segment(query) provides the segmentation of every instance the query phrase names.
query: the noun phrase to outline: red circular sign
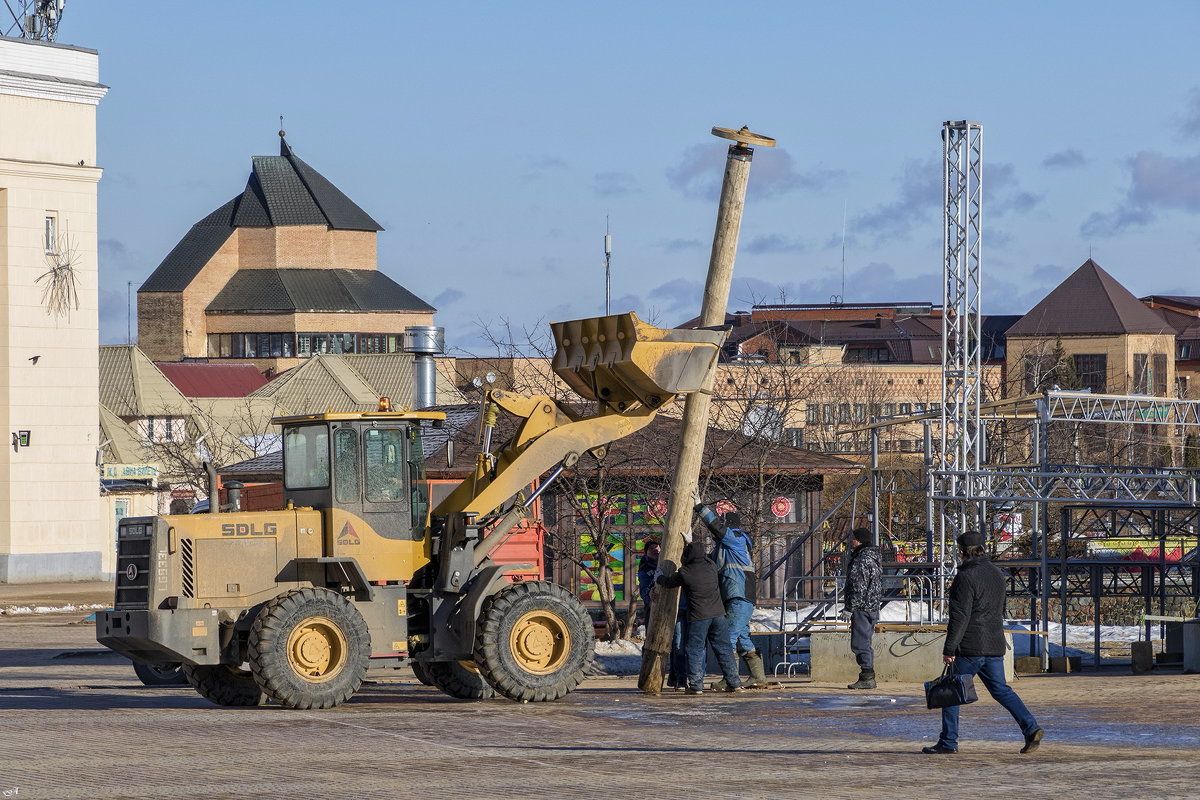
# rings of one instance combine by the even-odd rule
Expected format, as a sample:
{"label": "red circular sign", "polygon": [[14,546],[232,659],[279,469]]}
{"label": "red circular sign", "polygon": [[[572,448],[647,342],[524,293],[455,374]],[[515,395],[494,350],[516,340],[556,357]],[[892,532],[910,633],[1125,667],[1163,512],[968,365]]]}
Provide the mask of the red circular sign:
{"label": "red circular sign", "polygon": [[793,505],[792,500],[786,497],[776,497],[771,504],[771,510],[774,515],[779,518],[783,518],[788,516],[792,513]]}

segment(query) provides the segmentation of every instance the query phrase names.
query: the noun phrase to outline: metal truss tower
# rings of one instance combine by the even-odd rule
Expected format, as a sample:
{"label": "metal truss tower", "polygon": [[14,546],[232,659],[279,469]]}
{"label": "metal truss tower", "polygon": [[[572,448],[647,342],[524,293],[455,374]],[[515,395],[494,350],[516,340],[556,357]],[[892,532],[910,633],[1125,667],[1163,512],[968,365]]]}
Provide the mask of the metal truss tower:
{"label": "metal truss tower", "polygon": [[[981,253],[983,128],[978,121],[948,121],[943,124],[944,250],[943,289],[942,364],[943,376],[939,447],[934,455],[933,469],[977,473],[984,458],[984,434],[979,410],[982,398],[981,363]],[[967,528],[982,523],[983,513],[972,513],[972,503],[943,503],[940,514],[941,552],[947,554],[946,543]]]}

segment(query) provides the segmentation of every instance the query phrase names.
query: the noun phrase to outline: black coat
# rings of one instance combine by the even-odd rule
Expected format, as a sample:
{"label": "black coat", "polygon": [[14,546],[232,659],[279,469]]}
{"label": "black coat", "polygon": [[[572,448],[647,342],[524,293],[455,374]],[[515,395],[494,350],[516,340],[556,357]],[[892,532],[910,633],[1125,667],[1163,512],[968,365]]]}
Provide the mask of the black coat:
{"label": "black coat", "polygon": [[1003,631],[1006,589],[1004,575],[985,555],[965,561],[960,567],[949,590],[950,618],[943,654],[958,656],[1003,656],[1008,646]]}
{"label": "black coat", "polygon": [[701,546],[697,542],[685,546],[682,558],[683,564],[672,576],[659,576],[658,583],[669,587],[682,586],[687,604],[687,622],[711,619],[725,616],[725,609],[720,590],[717,566],[713,560],[705,555]]}

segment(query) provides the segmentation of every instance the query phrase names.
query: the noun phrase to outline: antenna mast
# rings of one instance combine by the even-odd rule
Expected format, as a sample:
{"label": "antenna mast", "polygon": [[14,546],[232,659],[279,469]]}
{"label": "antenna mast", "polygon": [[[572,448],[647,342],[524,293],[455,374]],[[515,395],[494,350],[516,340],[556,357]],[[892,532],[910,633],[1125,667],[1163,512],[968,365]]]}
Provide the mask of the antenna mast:
{"label": "antenna mast", "polygon": [[612,245],[612,238],[609,232],[609,218],[606,214],[606,232],[604,238],[605,270],[605,315],[610,315],[611,287],[611,267]]}
{"label": "antenna mast", "polygon": [[55,40],[66,0],[3,0],[12,19],[3,32],[3,36],[51,42]]}

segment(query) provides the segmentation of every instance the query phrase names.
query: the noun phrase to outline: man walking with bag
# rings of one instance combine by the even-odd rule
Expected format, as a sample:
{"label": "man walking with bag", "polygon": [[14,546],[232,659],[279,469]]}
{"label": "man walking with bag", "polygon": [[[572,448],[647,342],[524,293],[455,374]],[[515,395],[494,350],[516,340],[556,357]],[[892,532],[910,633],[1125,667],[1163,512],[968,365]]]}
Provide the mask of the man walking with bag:
{"label": "man walking with bag", "polygon": [[[1030,753],[1037,749],[1043,737],[1043,730],[1016,693],[1006,682],[1004,672],[1004,655],[1008,646],[1003,631],[1003,613],[1005,602],[1005,581],[1003,575],[986,555],[984,535],[969,531],[958,537],[961,564],[949,591],[950,617],[943,654],[944,664],[952,665],[955,676],[978,676],[992,697],[1010,713],[1019,725],[1025,740],[1020,753]],[[942,727],[939,739],[934,745],[922,748],[924,754],[952,754],[958,752],[959,705],[942,708]]]}
{"label": "man walking with bag", "polygon": [[857,681],[847,686],[848,689],[875,689],[877,685],[874,672],[872,643],[874,627],[878,622],[882,593],[882,564],[879,548],[871,545],[871,531],[867,528],[856,528],[851,532],[856,544],[848,559],[843,617],[851,622],[851,635],[850,646],[860,670]]}

